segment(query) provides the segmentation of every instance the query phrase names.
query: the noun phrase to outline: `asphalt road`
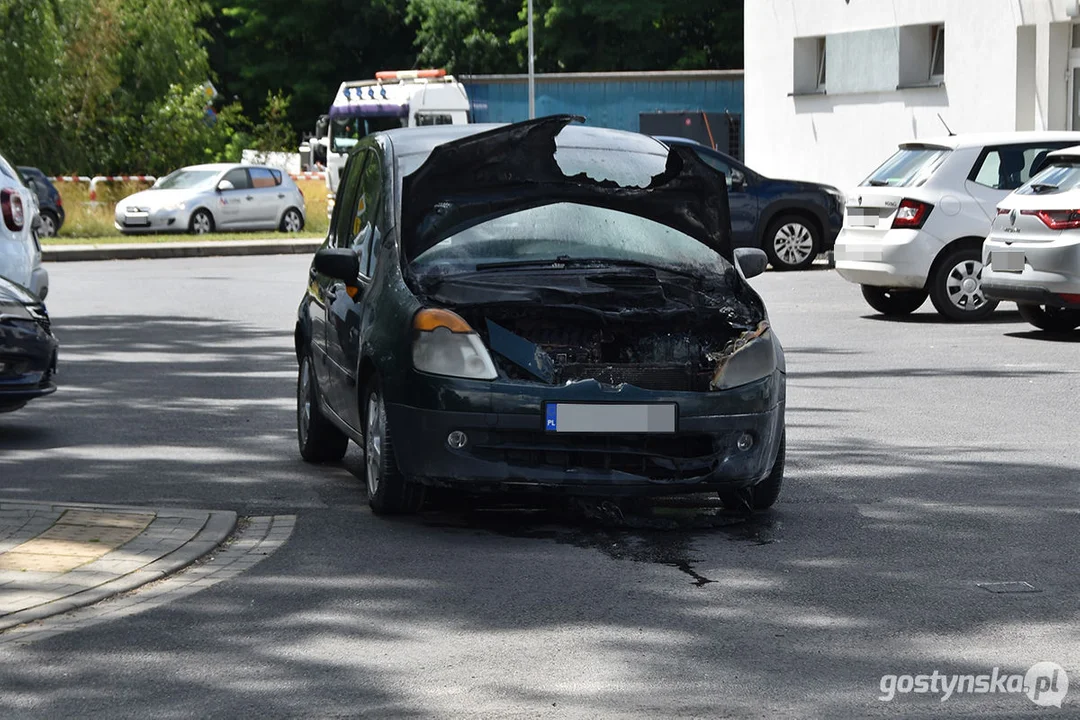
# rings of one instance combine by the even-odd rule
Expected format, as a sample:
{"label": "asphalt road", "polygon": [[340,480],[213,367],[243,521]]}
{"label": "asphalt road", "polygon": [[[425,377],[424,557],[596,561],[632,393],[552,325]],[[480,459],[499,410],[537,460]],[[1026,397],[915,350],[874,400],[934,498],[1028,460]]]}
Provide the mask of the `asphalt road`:
{"label": "asphalt road", "polygon": [[[146,717],[659,717],[1076,716],[1080,713],[1080,635],[1077,560],[1080,344],[1034,333],[1011,311],[974,327],[945,324],[927,307],[903,323],[873,317],[855,288],[828,271],[765,275],[756,281],[789,354],[788,477],[778,507],[748,522],[702,501],[695,507],[651,507],[614,520],[577,509],[498,510],[464,506],[403,520],[377,519],[368,512],[355,449],[342,467],[305,467],[294,449],[291,327],[308,260],[297,256],[53,264],[50,308],[62,345],[60,392],[0,420],[0,497],[231,509],[243,515],[297,513],[297,528],[286,546],[245,574],[171,605],[0,652],[0,715]],[[1023,672],[1038,660],[1059,663],[1075,681],[1063,710],[1039,708],[1023,695],[899,695],[889,703],[878,699],[883,674]],[[1037,592],[996,594],[977,583],[1026,580]]]}

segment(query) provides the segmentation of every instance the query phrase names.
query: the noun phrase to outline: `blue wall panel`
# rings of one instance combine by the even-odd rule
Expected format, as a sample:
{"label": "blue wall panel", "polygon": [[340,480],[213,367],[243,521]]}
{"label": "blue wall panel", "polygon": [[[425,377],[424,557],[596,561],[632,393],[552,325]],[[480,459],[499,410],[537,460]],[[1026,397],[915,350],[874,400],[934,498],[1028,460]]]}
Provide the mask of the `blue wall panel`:
{"label": "blue wall panel", "polygon": [[[645,112],[678,112],[682,111],[729,112],[741,116],[743,112],[743,80],[741,74],[731,74],[720,79],[675,77],[668,79],[658,79],[655,74],[637,79],[607,79],[600,74],[587,79],[562,79],[540,80],[536,81],[536,111],[538,116],[565,113],[585,115],[590,125],[634,131],[639,131],[639,114]],[[472,103],[472,121],[477,122],[514,122],[528,119],[527,83],[522,76],[503,76],[496,78],[462,78]]]}

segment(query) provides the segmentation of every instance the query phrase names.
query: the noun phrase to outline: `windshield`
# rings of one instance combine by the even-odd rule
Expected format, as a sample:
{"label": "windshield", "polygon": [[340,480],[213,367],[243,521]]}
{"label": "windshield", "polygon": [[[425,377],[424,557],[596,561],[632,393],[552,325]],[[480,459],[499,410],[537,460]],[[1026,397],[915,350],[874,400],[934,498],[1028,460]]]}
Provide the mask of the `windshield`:
{"label": "windshield", "polygon": [[220,170],[178,170],[164,178],[156,185],[155,189],[195,189],[212,183],[213,179],[220,174]]}
{"label": "windshield", "polygon": [[353,147],[365,136],[372,133],[403,127],[402,119],[396,116],[378,117],[335,118],[331,122],[331,134],[332,150],[336,152],[346,152]]}
{"label": "windshield", "polygon": [[475,271],[477,267],[493,263],[502,264],[589,260],[637,263],[683,271],[694,269],[697,274],[723,273],[730,266],[722,256],[690,236],[652,220],[610,209],[570,203],[557,203],[519,211],[486,221],[444,239],[420,254],[410,265],[419,272],[436,270],[444,274]]}
{"label": "windshield", "polygon": [[945,148],[923,147],[906,147],[901,149],[862,182],[863,186],[916,187],[925,183],[951,151]]}
{"label": "windshield", "polygon": [[1068,191],[1080,187],[1080,161],[1072,159],[1052,163],[1015,192],[1016,194],[1025,195],[1044,194]]}

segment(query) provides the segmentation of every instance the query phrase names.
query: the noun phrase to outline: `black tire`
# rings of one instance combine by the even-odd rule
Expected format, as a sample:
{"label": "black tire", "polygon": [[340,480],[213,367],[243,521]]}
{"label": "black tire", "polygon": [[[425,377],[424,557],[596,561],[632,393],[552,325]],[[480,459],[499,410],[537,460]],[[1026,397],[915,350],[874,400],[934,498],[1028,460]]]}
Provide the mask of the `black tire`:
{"label": "black tire", "polygon": [[1023,303],[1018,303],[1017,307],[1020,315],[1026,322],[1043,331],[1064,333],[1073,331],[1080,326],[1080,310],[1067,309]]}
{"label": "black tire", "polygon": [[862,285],[861,288],[864,299],[875,310],[884,315],[892,317],[909,315],[922,306],[928,296],[926,290],[919,290],[905,289],[901,290]]}
{"label": "black tire", "polygon": [[303,229],[304,225],[303,215],[295,207],[290,207],[283,214],[279,227],[280,232],[292,233],[299,232]]}
{"label": "black tire", "polygon": [[748,506],[751,511],[758,511],[767,510],[773,506],[778,498],[782,487],[785,469],[786,447],[786,432],[781,437],[778,452],[772,468],[768,476],[758,484],[742,491],[721,491],[717,493],[726,508],[732,510],[744,509]]}
{"label": "black tire", "polygon": [[209,233],[214,231],[215,225],[213,217],[208,210],[200,208],[193,213],[189,221],[189,232],[196,235]]}
{"label": "black tire", "polygon": [[42,224],[39,234],[40,237],[55,237],[60,227],[59,217],[52,210],[42,210],[40,213]]}
{"label": "black tire", "polygon": [[311,463],[319,463],[339,461],[344,457],[348,447],[348,438],[324,416],[319,408],[319,391],[310,355],[306,353],[301,356],[297,384],[297,435],[300,454],[305,461]]}
{"label": "black tire", "polygon": [[763,241],[763,247],[774,270],[784,271],[805,269],[810,266],[821,250],[821,234],[815,223],[802,216],[789,214],[778,217],[768,224]]}
{"label": "black tire", "polygon": [[364,394],[364,457],[365,479],[370,507],[376,515],[410,514],[419,511],[423,503],[424,487],[409,481],[400,471],[396,462],[391,430],[385,410],[385,404],[377,378],[373,378]]}
{"label": "black tire", "polygon": [[930,298],[938,313],[950,320],[960,322],[972,322],[987,318],[997,307],[998,301],[986,298],[981,289],[982,254],[978,247],[952,249],[946,254],[936,266],[928,280],[928,289]]}

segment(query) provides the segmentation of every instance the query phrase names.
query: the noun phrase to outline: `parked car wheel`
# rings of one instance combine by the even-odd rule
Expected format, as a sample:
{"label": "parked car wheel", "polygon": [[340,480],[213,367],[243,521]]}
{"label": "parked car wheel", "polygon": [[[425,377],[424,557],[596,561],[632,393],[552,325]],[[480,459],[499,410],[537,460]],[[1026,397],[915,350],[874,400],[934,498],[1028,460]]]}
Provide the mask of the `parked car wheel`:
{"label": "parked car wheel", "polygon": [[771,507],[777,500],[781,490],[785,469],[786,445],[786,434],[781,436],[778,453],[770,474],[763,481],[741,493],[724,491],[718,493],[722,503],[726,508],[734,510],[745,508],[746,495],[749,494],[748,501],[749,509],[756,511],[765,510]]}
{"label": "parked car wheel", "polygon": [[864,299],[873,309],[886,316],[902,316],[911,314],[922,306],[928,296],[926,290],[898,290],[872,286],[862,285],[861,288]]}
{"label": "parked car wheel", "polygon": [[189,222],[189,231],[193,234],[206,234],[214,231],[215,224],[212,216],[209,211],[202,209],[198,209],[193,213]]}
{"label": "parked car wheel", "polygon": [[288,208],[283,216],[279,228],[280,232],[295,233],[303,229],[304,223],[303,218],[300,212],[294,208]]}
{"label": "parked car wheel", "polygon": [[771,222],[765,234],[765,250],[774,269],[782,271],[806,269],[818,255],[821,245],[820,234],[813,223],[797,215],[785,215]]}
{"label": "parked car wheel", "polygon": [[982,263],[981,248],[958,248],[949,252],[938,265],[929,278],[928,288],[931,300],[936,309],[941,315],[950,320],[964,322],[976,321],[988,317],[997,307],[998,301],[987,299],[982,290],[981,283]]}
{"label": "parked car wheel", "polygon": [[305,353],[301,359],[298,377],[297,392],[297,434],[300,453],[305,461],[315,463],[338,461],[344,457],[348,446],[348,438],[323,415],[319,408],[317,383],[309,354]]}
{"label": "parked car wheel", "polygon": [[41,225],[39,232],[39,237],[55,237],[59,228],[59,219],[52,211],[46,210],[40,211]]}
{"label": "parked car wheel", "polygon": [[1018,309],[1021,316],[1024,320],[1039,329],[1050,332],[1071,332],[1080,326],[1080,311],[1025,303],[1018,303]]}
{"label": "parked car wheel", "polygon": [[396,462],[390,426],[387,418],[385,404],[376,379],[368,386],[365,419],[366,428],[364,440],[366,480],[370,508],[378,515],[415,513],[420,509],[423,499],[423,488],[419,485],[408,481],[401,473]]}

